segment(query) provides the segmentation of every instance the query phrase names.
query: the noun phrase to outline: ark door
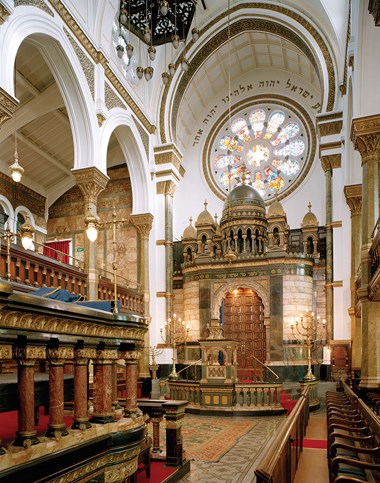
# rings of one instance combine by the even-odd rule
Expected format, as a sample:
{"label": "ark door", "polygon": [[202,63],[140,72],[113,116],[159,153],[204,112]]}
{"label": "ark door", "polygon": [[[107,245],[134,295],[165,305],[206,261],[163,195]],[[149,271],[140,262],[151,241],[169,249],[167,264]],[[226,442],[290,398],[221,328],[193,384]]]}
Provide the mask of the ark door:
{"label": "ark door", "polygon": [[258,365],[254,358],[255,357],[264,363],[266,356],[266,334],[264,324],[264,309],[262,301],[258,295],[250,289],[244,288],[239,288],[227,294],[224,303],[224,334],[226,339],[232,339],[241,341],[237,351],[238,372],[238,376],[242,378],[254,376]]}

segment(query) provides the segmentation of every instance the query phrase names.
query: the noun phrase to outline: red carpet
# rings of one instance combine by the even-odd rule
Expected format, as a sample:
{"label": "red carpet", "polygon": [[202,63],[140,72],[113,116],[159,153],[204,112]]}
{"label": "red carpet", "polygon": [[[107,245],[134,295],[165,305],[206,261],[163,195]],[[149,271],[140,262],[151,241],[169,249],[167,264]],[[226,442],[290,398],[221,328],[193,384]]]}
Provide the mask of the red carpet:
{"label": "red carpet", "polygon": [[281,389],[280,394],[280,402],[282,406],[286,409],[288,416],[292,410],[297,403],[297,400],[292,400],[290,395],[289,394],[284,392]]}
{"label": "red carpet", "polygon": [[[18,414],[17,411],[10,411],[8,412],[0,413],[0,421],[2,441],[1,445],[5,446],[16,438]],[[41,405],[40,412],[39,425],[35,427],[38,436],[42,435],[46,432],[48,428],[49,416],[44,414],[44,409]],[[70,427],[73,422],[73,418],[69,416],[65,416],[64,420],[66,427]]]}
{"label": "red carpet", "polygon": [[325,449],[327,449],[327,441],[325,440],[318,440],[308,439],[304,438],[303,443],[305,448]]}
{"label": "red carpet", "polygon": [[153,483],[160,483],[162,482],[176,471],[176,468],[170,467],[166,467],[164,462],[155,461],[151,461],[151,474],[150,478],[145,477],[147,472],[143,471],[135,476],[136,483],[142,483],[146,482]]}

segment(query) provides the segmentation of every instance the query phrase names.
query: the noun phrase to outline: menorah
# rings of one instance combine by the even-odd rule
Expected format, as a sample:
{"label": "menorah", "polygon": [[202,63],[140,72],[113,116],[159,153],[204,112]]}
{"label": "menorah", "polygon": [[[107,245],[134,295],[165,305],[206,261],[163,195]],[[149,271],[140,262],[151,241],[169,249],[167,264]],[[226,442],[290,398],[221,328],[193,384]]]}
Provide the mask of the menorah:
{"label": "menorah", "polygon": [[[311,365],[312,361],[311,354],[311,349],[316,342],[326,338],[326,321],[324,318],[321,323],[320,317],[313,312],[306,311],[305,313],[300,316],[300,321],[296,316],[295,323],[291,323],[292,336],[296,340],[304,344],[307,349],[307,361],[308,367],[307,372],[303,379],[304,382],[317,380],[313,373]],[[321,337],[318,339],[318,334]]]}
{"label": "menorah", "polygon": [[163,352],[163,348],[159,348],[156,346],[151,346],[149,347],[150,361],[149,368],[152,372],[152,378],[153,380],[157,379],[157,371],[159,366],[156,360],[157,356],[162,354]]}
{"label": "menorah", "polygon": [[172,360],[172,371],[169,376],[169,380],[178,380],[178,374],[176,370],[177,358],[177,347],[184,344],[187,339],[189,331],[189,327],[187,325],[185,328],[185,323],[175,314],[173,314],[173,318],[169,318],[168,321],[165,321],[165,328],[160,327],[160,331],[161,337],[164,343],[172,348],[173,353]]}

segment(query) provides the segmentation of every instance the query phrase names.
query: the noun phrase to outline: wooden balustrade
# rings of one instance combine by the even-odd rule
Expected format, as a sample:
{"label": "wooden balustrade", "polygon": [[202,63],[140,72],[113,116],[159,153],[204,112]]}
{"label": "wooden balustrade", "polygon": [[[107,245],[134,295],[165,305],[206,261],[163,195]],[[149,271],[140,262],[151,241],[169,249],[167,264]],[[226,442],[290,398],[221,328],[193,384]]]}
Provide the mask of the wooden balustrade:
{"label": "wooden balustrade", "polygon": [[289,483],[293,482],[298,463],[303,447],[303,439],[305,434],[309,416],[309,387],[307,386],[302,393],[300,398],[290,415],[284,422],[272,444],[270,449],[255,471],[256,479],[257,483]]}
{"label": "wooden balustrade", "polygon": [[[76,267],[33,252],[12,244],[10,252],[10,271],[11,277],[10,282],[17,284],[17,290],[25,292],[30,292],[36,289],[44,287],[60,287],[72,293],[79,294],[85,299],[87,295],[87,276],[82,267]],[[137,290],[117,284],[118,299],[120,303],[120,312],[129,313],[143,314],[144,308],[143,297],[141,293]],[[114,286],[112,281],[106,278],[99,276],[98,294],[99,300],[114,301]],[[2,242],[1,246],[0,267],[0,274],[7,273],[6,259],[7,259],[6,247]]]}

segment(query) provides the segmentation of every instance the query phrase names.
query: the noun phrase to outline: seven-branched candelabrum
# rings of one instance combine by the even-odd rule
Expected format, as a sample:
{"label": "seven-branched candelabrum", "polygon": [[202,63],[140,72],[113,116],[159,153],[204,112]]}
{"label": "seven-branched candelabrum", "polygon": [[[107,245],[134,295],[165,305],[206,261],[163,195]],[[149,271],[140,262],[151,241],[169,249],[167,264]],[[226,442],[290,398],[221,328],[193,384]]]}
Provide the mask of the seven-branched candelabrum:
{"label": "seven-branched candelabrum", "polygon": [[165,327],[160,327],[160,331],[161,337],[163,341],[166,345],[171,347],[173,352],[172,361],[173,361],[172,370],[171,374],[169,376],[169,380],[178,380],[178,373],[176,372],[177,354],[177,347],[185,343],[188,337],[189,331],[189,327],[185,326],[185,322],[180,319],[175,313],[172,318],[171,316],[165,323]]}
{"label": "seven-branched candelabrum", "polygon": [[307,350],[307,359],[308,367],[307,372],[303,379],[305,381],[314,381],[316,378],[312,372],[311,363],[312,362],[311,355],[311,349],[316,342],[326,339],[326,321],[324,318],[321,322],[320,316],[318,316],[313,312],[307,311],[299,317],[301,318],[296,317],[294,322],[291,323],[292,337],[306,346]]}

